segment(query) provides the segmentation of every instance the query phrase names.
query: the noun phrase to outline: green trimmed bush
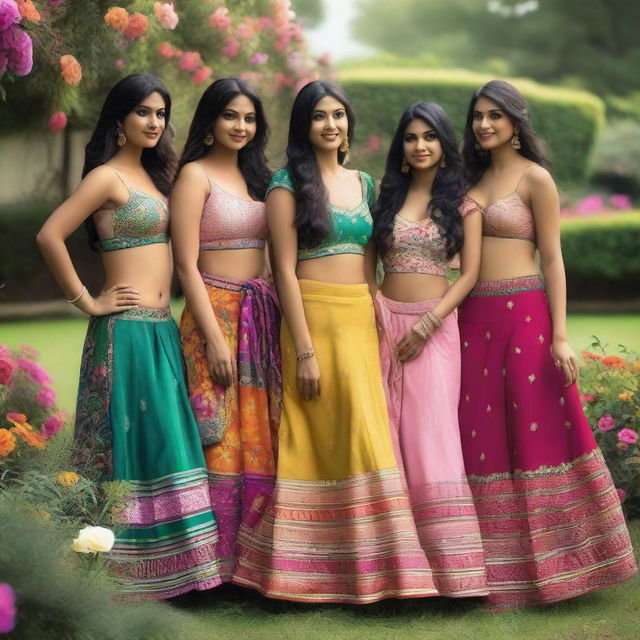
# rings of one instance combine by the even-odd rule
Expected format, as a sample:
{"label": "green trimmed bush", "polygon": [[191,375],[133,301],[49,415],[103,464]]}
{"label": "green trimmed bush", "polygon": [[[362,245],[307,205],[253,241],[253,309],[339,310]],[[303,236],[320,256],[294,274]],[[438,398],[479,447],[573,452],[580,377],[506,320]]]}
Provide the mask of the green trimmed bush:
{"label": "green trimmed bush", "polygon": [[[429,100],[440,104],[447,111],[458,134],[461,139],[469,101],[474,91],[492,77],[461,71],[437,71],[412,68],[365,68],[342,69],[338,80],[352,100],[358,115],[357,142],[353,151],[353,165],[371,172],[376,178],[381,178],[389,143],[403,109],[410,104],[422,100]],[[589,171],[589,162],[595,142],[604,123],[604,105],[598,97],[583,91],[548,87],[523,79],[512,79],[513,84],[522,91],[528,101],[534,126],[548,147],[553,165],[553,174],[561,185],[573,185],[585,180]],[[377,150],[367,142],[371,135],[379,136],[381,145]]]}
{"label": "green trimmed bush", "polygon": [[640,277],[640,212],[634,212],[576,218],[564,218],[561,222],[562,247],[566,272],[569,297],[573,299],[600,300],[605,299],[640,299],[638,284]]}

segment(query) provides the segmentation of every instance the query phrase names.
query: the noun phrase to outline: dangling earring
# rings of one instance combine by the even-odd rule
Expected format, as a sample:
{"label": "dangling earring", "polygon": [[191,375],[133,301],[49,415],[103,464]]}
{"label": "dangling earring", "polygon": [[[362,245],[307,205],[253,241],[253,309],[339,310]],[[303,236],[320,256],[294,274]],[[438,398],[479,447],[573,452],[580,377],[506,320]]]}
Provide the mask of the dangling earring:
{"label": "dangling earring", "polygon": [[349,141],[347,136],[342,142],[339,147],[339,151],[343,153],[345,153],[349,150],[350,146]]}
{"label": "dangling earring", "polygon": [[443,155],[443,157],[441,161],[439,166],[442,168],[445,168],[447,166],[446,159]]}
{"label": "dangling earring", "polygon": [[517,150],[521,149],[521,143],[518,135],[518,131],[515,131],[514,134],[511,139],[511,145],[514,150]]}
{"label": "dangling earring", "polygon": [[125,145],[127,141],[127,139],[122,128],[118,127],[117,132],[117,138],[116,142],[118,147],[121,147]]}
{"label": "dangling earring", "polygon": [[206,146],[212,146],[214,143],[214,137],[212,133],[210,133],[205,136],[204,141],[203,141]]}
{"label": "dangling earring", "polygon": [[410,166],[406,159],[406,157],[403,157],[403,160],[400,169],[400,171],[404,174],[408,173],[410,169]]}

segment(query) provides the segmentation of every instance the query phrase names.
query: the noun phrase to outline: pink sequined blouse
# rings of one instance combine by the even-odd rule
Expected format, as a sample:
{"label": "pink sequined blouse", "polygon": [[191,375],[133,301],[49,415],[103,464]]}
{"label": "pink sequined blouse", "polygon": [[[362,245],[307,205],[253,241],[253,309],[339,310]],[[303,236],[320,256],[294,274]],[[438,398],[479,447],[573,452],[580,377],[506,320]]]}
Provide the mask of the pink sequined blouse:
{"label": "pink sequined blouse", "polygon": [[200,223],[200,251],[212,250],[256,248],[264,248],[268,233],[264,202],[249,200],[236,196],[225,191],[211,180],[207,174],[210,187],[209,194],[204,205]]}
{"label": "pink sequined blouse", "polygon": [[486,206],[482,211],[482,230],[483,236],[488,236],[502,238],[527,240],[536,243],[535,225],[532,211],[524,202],[518,193],[514,192]]}
{"label": "pink sequined blouse", "polygon": [[[417,221],[412,221],[399,215],[395,215],[391,246],[382,259],[384,273],[419,273],[443,276],[447,273],[448,263],[445,241],[438,226],[430,217]],[[463,218],[470,214],[480,210],[479,206],[471,199],[465,196],[459,209]]]}

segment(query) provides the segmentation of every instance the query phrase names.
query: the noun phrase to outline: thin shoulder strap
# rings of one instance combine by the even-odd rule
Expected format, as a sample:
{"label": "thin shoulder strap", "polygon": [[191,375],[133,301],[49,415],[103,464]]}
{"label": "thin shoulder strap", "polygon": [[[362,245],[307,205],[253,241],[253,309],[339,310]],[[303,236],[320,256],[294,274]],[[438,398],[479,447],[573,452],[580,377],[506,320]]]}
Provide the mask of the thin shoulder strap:
{"label": "thin shoulder strap", "polygon": [[109,167],[112,171],[119,179],[127,189],[130,193],[132,189],[131,188],[131,187],[127,182],[122,175],[119,170],[118,170],[114,167],[108,164],[103,165]]}
{"label": "thin shoulder strap", "polygon": [[517,192],[520,185],[525,176],[532,167],[537,166],[534,164],[529,164],[523,172],[518,181],[514,190],[514,194],[515,193]]}
{"label": "thin shoulder strap", "polygon": [[205,169],[199,162],[195,161],[194,160],[194,164],[198,166],[206,179],[209,186],[209,192],[208,196],[211,194],[212,190],[212,181],[210,177]]}

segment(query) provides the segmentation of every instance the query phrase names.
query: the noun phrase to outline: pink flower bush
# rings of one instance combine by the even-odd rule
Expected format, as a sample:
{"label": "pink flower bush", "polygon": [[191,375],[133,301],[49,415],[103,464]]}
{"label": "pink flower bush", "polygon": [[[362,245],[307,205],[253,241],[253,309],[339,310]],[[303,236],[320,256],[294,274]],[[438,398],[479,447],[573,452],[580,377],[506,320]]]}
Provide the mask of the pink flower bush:
{"label": "pink flower bush", "polygon": [[195,71],[198,67],[202,65],[202,61],[200,53],[196,51],[187,51],[182,54],[179,63],[179,69],[187,71]]}
{"label": "pink flower bush", "polygon": [[213,12],[209,18],[209,26],[220,31],[225,31],[230,27],[231,23],[231,19],[229,16],[229,9],[225,7],[220,7]]}
{"label": "pink flower bush", "polygon": [[52,414],[46,419],[40,432],[41,435],[47,439],[51,438],[60,432],[64,426],[65,422],[65,418],[64,414],[59,413],[57,414]]}
{"label": "pink flower bush", "polygon": [[609,199],[609,203],[614,209],[623,210],[629,210],[633,208],[631,201],[628,195],[624,194],[613,194]]}
{"label": "pink flower bush", "polygon": [[0,583],[0,633],[10,633],[15,627],[16,609],[15,602],[15,595],[11,586],[6,583]]}
{"label": "pink flower bush", "polygon": [[14,0],[0,0],[0,31],[4,31],[11,26],[20,22],[21,20],[21,16],[17,6]]}
{"label": "pink flower bush", "polygon": [[41,388],[38,392],[36,396],[38,403],[45,409],[50,409],[54,407],[56,402],[56,395],[55,391],[51,388],[46,386]]}
{"label": "pink flower bush", "polygon": [[249,57],[249,63],[257,66],[265,64],[269,58],[268,54],[258,52]]}
{"label": "pink flower bush", "polygon": [[10,355],[0,355],[0,384],[3,385],[8,386],[11,384],[15,367],[15,363],[13,359]]}
{"label": "pink flower bush", "polygon": [[242,22],[237,25],[236,30],[236,34],[237,38],[244,41],[248,41],[252,39],[254,35],[254,31],[246,22]]}
{"label": "pink flower bush", "polygon": [[212,69],[207,66],[203,66],[195,72],[192,78],[193,85],[197,85],[201,84],[210,78],[212,74]]}
{"label": "pink flower bush", "polygon": [[1,32],[0,33],[0,49],[4,50],[7,59],[6,64],[6,68],[17,76],[25,76],[31,72],[33,64],[33,47],[31,37],[19,27],[14,25]]}
{"label": "pink flower bush", "polygon": [[64,130],[67,124],[67,118],[66,114],[62,111],[56,111],[50,118],[48,122],[48,126],[49,130],[55,133]]}
{"label": "pink flower bush", "polygon": [[179,19],[174,9],[173,3],[166,3],[156,2],[154,5],[154,13],[156,18],[163,28],[171,30],[175,29],[179,21]]}
{"label": "pink flower bush", "polygon": [[224,56],[230,59],[235,58],[239,52],[240,47],[239,43],[236,39],[232,37],[228,37],[225,41],[224,45],[221,51]]}
{"label": "pink flower bush", "polygon": [[599,430],[603,432],[609,431],[615,428],[615,422],[610,413],[606,413],[597,421],[597,425]]}
{"label": "pink flower bush", "polygon": [[637,433],[633,430],[628,428],[624,428],[619,431],[617,435],[618,441],[628,444],[635,444],[638,439]]}
{"label": "pink flower bush", "polygon": [[18,368],[26,373],[31,379],[39,384],[47,384],[51,382],[51,377],[43,367],[38,363],[31,360],[26,357],[20,357],[17,361]]}

